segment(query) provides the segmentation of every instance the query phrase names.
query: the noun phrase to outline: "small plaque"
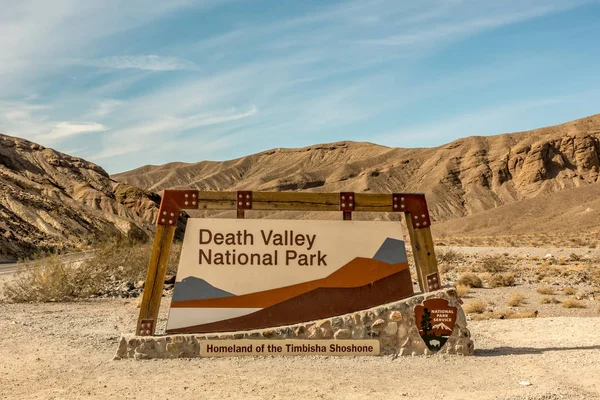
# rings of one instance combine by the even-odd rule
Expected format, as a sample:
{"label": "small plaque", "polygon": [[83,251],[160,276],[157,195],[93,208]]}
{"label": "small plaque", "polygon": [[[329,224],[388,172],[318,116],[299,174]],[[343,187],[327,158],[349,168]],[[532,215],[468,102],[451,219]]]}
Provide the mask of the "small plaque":
{"label": "small plaque", "polygon": [[435,352],[439,351],[444,345],[453,331],[457,316],[457,308],[449,305],[448,301],[444,299],[431,299],[424,302],[423,305],[417,305],[415,308],[415,314],[416,322],[420,335],[429,349]]}
{"label": "small plaque", "polygon": [[306,355],[341,356],[355,356],[359,355],[368,356],[380,355],[380,344],[378,340],[256,340],[244,339],[242,340],[206,340],[200,342],[200,356],[205,357],[259,356],[283,356]]}

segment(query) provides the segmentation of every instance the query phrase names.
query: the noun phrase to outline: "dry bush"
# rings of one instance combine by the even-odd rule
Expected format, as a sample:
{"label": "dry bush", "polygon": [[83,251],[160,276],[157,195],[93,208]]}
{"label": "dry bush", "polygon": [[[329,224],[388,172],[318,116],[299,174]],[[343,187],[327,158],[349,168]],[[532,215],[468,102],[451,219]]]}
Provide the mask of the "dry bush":
{"label": "dry bush", "polygon": [[494,288],[514,286],[515,284],[515,274],[513,273],[502,273],[500,274],[496,274],[492,276],[490,281],[489,282],[490,286]]}
{"label": "dry bush", "polygon": [[537,292],[541,294],[548,295],[553,295],[555,294],[555,290],[553,287],[549,286],[541,286],[537,288]]}
{"label": "dry bush", "polygon": [[524,295],[520,293],[514,293],[509,299],[507,304],[512,307],[517,307],[521,306],[526,303]]}
{"label": "dry bush", "polygon": [[576,291],[574,288],[570,287],[565,287],[562,291],[563,294],[566,295],[573,295],[577,292]]}
{"label": "dry bush", "polygon": [[459,297],[464,297],[470,293],[470,287],[466,285],[462,285],[460,284],[456,286],[456,290]]}
{"label": "dry bush", "polygon": [[[9,302],[40,302],[65,301],[96,296],[113,293],[122,285],[128,288],[133,288],[135,282],[145,278],[151,251],[151,244],[132,244],[122,241],[115,241],[100,245],[91,252],[88,257],[77,263],[64,263],[59,256],[52,256],[35,260],[30,266],[25,266],[17,272],[14,279],[4,284],[4,295]],[[181,246],[175,245],[170,256],[168,268],[169,273],[175,273]]]}
{"label": "dry bush", "polygon": [[9,302],[37,302],[66,301],[77,297],[89,295],[90,286],[94,284],[93,278],[86,274],[81,274],[73,264],[63,264],[59,257],[55,255],[46,258],[34,261],[31,265],[27,266],[23,265],[16,273],[13,280],[4,283],[4,295]]}
{"label": "dry bush", "polygon": [[465,256],[461,253],[451,249],[443,250],[437,252],[436,257],[439,263],[450,264],[456,264],[465,260]]}
{"label": "dry bush", "polygon": [[493,273],[497,273],[504,272],[507,268],[507,261],[505,256],[501,255],[495,255],[493,256],[488,256],[481,259],[481,265],[482,269],[486,272]]}
{"label": "dry bush", "polygon": [[549,296],[544,296],[540,301],[541,304],[559,304],[562,302],[556,298],[557,297]]}
{"label": "dry bush", "polygon": [[470,302],[463,305],[463,308],[466,313],[472,313],[479,314],[483,313],[486,309],[487,305],[484,301],[480,300],[474,300]]}
{"label": "dry bush", "polygon": [[583,302],[573,299],[567,299],[562,302],[562,306],[565,308],[586,308],[586,306]]}
{"label": "dry bush", "polygon": [[507,318],[511,319],[530,318],[534,318],[538,316],[538,311],[536,310],[527,310],[521,312],[510,314]]}
{"label": "dry bush", "polygon": [[472,273],[463,273],[459,278],[457,282],[458,285],[469,286],[467,287],[476,288],[481,288],[483,287],[483,283],[482,281],[476,274]]}

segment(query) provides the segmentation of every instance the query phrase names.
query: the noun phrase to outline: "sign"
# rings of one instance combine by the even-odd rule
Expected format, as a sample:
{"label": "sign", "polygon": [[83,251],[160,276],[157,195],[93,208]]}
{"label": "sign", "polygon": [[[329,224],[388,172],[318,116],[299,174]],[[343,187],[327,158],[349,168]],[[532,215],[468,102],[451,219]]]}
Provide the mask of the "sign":
{"label": "sign", "polygon": [[440,350],[444,345],[453,331],[457,316],[457,308],[450,306],[447,300],[443,299],[431,299],[426,301],[421,305],[415,306],[415,314],[416,322],[420,335],[429,349],[434,352]]}
{"label": "sign", "polygon": [[306,355],[328,355],[345,356],[368,355],[379,355],[380,351],[380,344],[378,340],[206,340],[200,342],[200,356],[205,357],[217,357],[240,356],[247,355],[251,356]]}
{"label": "sign", "polygon": [[331,317],[388,303],[414,295],[400,224],[396,222],[345,221],[189,219],[187,225],[167,326],[167,333],[235,331],[274,327]]}

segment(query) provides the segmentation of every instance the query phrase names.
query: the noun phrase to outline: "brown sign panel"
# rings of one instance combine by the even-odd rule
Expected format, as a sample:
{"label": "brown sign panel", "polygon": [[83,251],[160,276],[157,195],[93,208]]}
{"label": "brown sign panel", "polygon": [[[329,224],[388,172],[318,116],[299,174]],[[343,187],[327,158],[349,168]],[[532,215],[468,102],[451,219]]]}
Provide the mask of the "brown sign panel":
{"label": "brown sign panel", "polygon": [[457,316],[457,308],[450,306],[447,300],[443,299],[431,299],[426,301],[421,305],[416,305],[415,310],[416,323],[420,335],[429,349],[434,352],[440,350],[444,345],[453,331]]}
{"label": "brown sign panel", "polygon": [[310,321],[348,313],[395,301],[413,295],[413,287],[400,225],[394,222],[339,221],[189,219],[187,225],[167,326],[167,333],[193,333],[245,330],[274,327]]}

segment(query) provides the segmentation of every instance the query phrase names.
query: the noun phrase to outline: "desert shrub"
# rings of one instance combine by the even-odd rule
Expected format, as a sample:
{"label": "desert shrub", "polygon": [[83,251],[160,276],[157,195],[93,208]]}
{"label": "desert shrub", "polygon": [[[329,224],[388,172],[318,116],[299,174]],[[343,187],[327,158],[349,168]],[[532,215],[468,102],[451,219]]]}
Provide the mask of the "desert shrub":
{"label": "desert shrub", "polygon": [[[134,282],[145,278],[152,247],[151,244],[130,244],[126,242],[115,241],[100,245],[90,252],[88,256],[80,262],[72,263],[63,263],[60,257],[56,255],[35,260],[30,266],[24,267],[17,272],[14,279],[6,282],[4,286],[4,295],[9,302],[35,302],[66,301],[81,298],[85,298],[114,292],[116,287],[123,285],[133,287]],[[176,271],[179,254],[181,249],[181,245],[174,245],[171,253],[167,270],[172,274]]]}
{"label": "desert shrub", "polygon": [[472,273],[463,273],[459,278],[457,282],[458,285],[469,286],[467,287],[476,288],[481,288],[483,287],[483,283],[482,281],[476,274]]}
{"label": "desert shrub", "polygon": [[482,269],[486,272],[492,273],[496,273],[505,272],[507,265],[507,261],[505,256],[501,255],[496,255],[494,256],[488,256],[481,259],[481,265]]}
{"label": "desert shrub", "polygon": [[512,307],[518,307],[524,304],[525,302],[525,297],[523,294],[519,293],[514,293],[509,299],[507,304]]}
{"label": "desert shrub", "polygon": [[577,292],[576,291],[574,288],[570,287],[565,287],[562,291],[563,294],[566,295],[573,295]]}
{"label": "desert shrub", "polygon": [[470,287],[466,285],[462,285],[460,284],[456,286],[457,293],[459,297],[463,297],[469,294],[470,290]]}
{"label": "desert shrub", "polygon": [[503,287],[514,286],[515,284],[515,274],[513,273],[503,273],[499,274],[496,274],[492,276],[490,281],[489,282],[490,286],[494,288]]}
{"label": "desert shrub", "polygon": [[562,302],[562,306],[565,308],[586,308],[586,306],[583,302],[573,299],[567,299]]}
{"label": "desert shrub", "polygon": [[46,258],[37,260],[28,266],[22,266],[15,275],[13,280],[4,283],[4,295],[9,302],[39,302],[64,301],[91,294],[94,290],[95,281],[90,274],[83,273],[73,264],[64,264],[58,256],[54,255]]}
{"label": "desert shrub", "polygon": [[479,314],[483,313],[486,309],[487,305],[484,301],[480,300],[474,300],[470,302],[463,305],[463,308],[466,313],[472,313]]}
{"label": "desert shrub", "polygon": [[465,256],[461,253],[451,249],[445,249],[447,250],[438,251],[436,255],[437,259],[440,263],[451,264],[455,264],[461,262],[465,260]]}
{"label": "desert shrub", "polygon": [[522,311],[517,313],[513,313],[508,316],[506,317],[510,319],[530,318],[534,318],[538,316],[538,311],[536,310],[525,310],[527,311]]}
{"label": "desert shrub", "polygon": [[557,297],[549,296],[545,296],[540,300],[541,304],[559,304],[562,302],[556,298]]}
{"label": "desert shrub", "polygon": [[555,294],[555,290],[553,287],[549,286],[541,286],[537,288],[537,292],[541,294],[548,295],[553,295]]}

